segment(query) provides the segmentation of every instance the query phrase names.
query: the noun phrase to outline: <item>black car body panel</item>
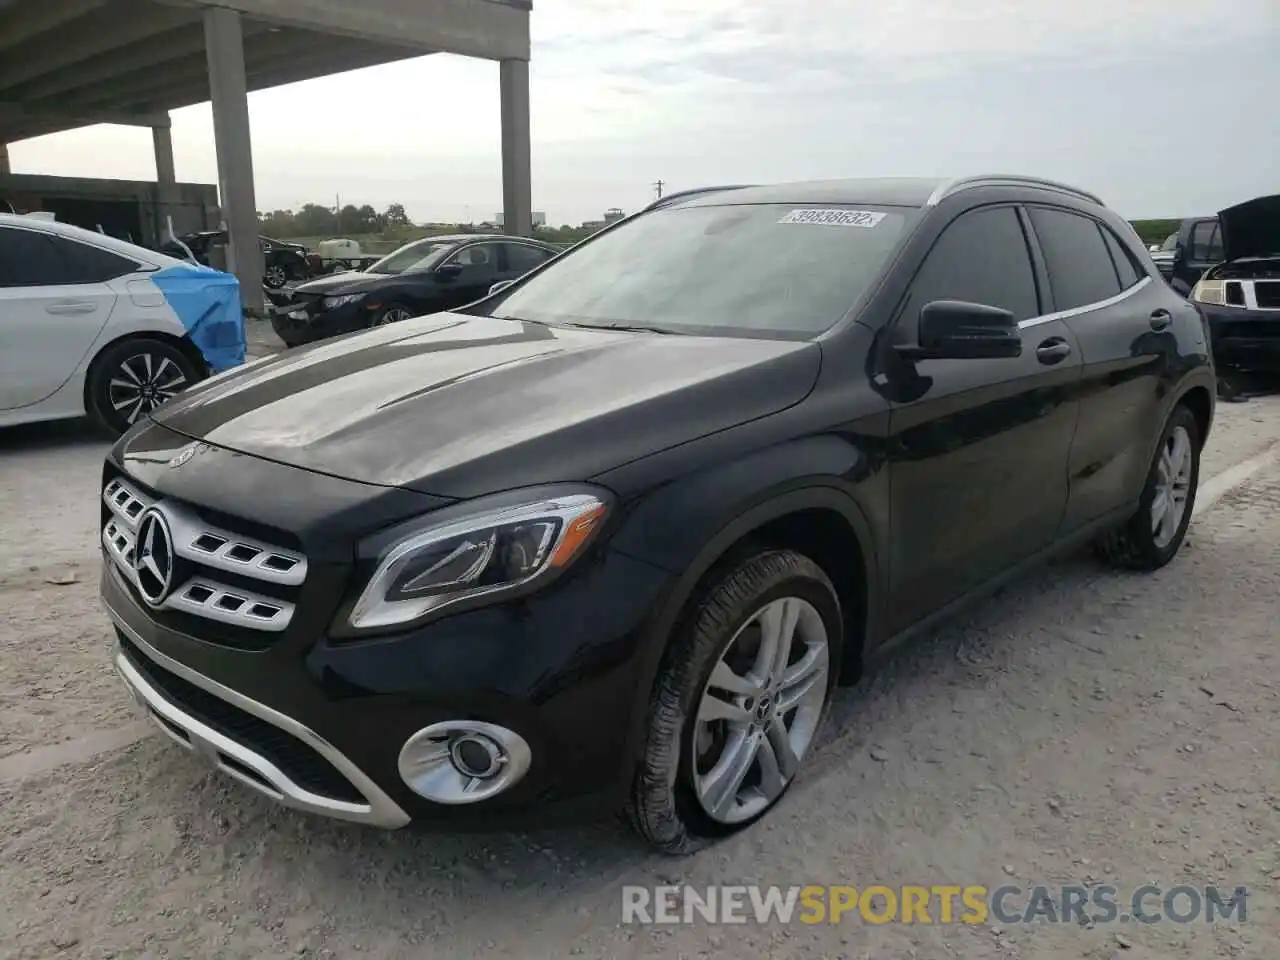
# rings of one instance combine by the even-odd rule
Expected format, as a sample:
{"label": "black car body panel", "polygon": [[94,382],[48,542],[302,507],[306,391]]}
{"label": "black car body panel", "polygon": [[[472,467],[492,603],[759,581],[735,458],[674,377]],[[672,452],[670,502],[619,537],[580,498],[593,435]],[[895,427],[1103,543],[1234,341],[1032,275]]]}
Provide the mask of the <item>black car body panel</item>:
{"label": "black car body panel", "polygon": [[[743,542],[798,543],[832,572],[848,631],[845,676],[954,605],[980,595],[1019,568],[1134,512],[1164,425],[1176,403],[1189,404],[1206,432],[1212,423],[1214,370],[1202,316],[1165,285],[1129,224],[1085,196],[1051,184],[993,178],[955,188],[913,181],[809,184],[702,193],[635,217],[658,216],[682,204],[900,204],[908,226],[846,316],[812,337],[710,336],[587,329],[495,317],[528,277],[462,312],[411,320],[262,361],[195,387],[120,440],[108,457],[104,485],[119,478],[228,532],[307,555],[306,580],[270,594],[297,605],[295,618],[279,636],[265,639],[155,612],[109,561],[102,588],[131,659],[177,663],[297,721],[349,759],[407,816],[487,826],[559,806],[605,812],[627,794],[666,642],[709,570]],[[345,620],[376,561],[369,552],[406,521],[437,523],[562,483],[591,484],[610,495],[607,523],[581,559],[541,590],[362,635]],[[457,717],[506,725],[527,739],[535,759],[527,776],[508,792],[470,807],[435,804],[408,790],[397,769],[397,751],[414,730]],[[918,350],[921,298],[1008,304],[1017,325],[1017,355],[983,359],[930,358]],[[1077,288],[1073,271],[1092,257],[1094,288]],[[630,221],[622,221],[563,255],[569,260]]]}
{"label": "black car body panel", "polygon": [[158,413],[158,421],[181,434],[254,456],[369,483],[404,487],[450,497],[472,497],[516,486],[592,477],[614,466],[775,412],[803,400],[817,375],[821,353],[816,345],[784,341],[667,336],[554,328],[539,324],[445,314],[408,321],[289,355],[268,368],[252,367],[184,395]]}

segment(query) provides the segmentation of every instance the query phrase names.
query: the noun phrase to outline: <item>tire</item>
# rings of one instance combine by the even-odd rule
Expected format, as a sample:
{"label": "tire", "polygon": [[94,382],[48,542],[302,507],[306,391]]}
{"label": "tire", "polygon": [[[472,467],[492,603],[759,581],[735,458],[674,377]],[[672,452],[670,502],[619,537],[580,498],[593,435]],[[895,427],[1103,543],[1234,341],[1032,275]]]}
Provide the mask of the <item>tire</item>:
{"label": "tire", "polygon": [[411,310],[403,304],[395,303],[388,303],[383,306],[374,314],[369,323],[370,327],[377,327],[411,318],[413,315]]}
{"label": "tire", "polygon": [[[749,826],[772,809],[785,794],[821,728],[838,675],[842,642],[842,620],[837,593],[825,573],[811,559],[786,549],[757,552],[714,573],[696,600],[693,614],[677,626],[655,682],[644,741],[626,814],[637,832],[654,847],[669,854],[685,854]],[[760,618],[776,623],[793,622],[787,663],[792,685],[779,685],[780,670],[759,670],[764,637]],[[795,763],[779,762],[779,722]],[[729,757],[748,758],[737,780],[718,775],[734,769]],[[760,688],[755,678],[771,673],[773,677]],[[793,678],[809,662],[803,680]],[[773,709],[781,693],[782,712]],[[737,695],[725,692],[739,685]],[[766,763],[776,775],[767,776]]]}
{"label": "tire", "polygon": [[109,346],[94,362],[89,374],[86,390],[87,412],[102,429],[114,435],[122,434],[138,420],[184,389],[204,378],[205,371],[175,345],[158,339],[138,337],[124,340]]}
{"label": "tire", "polygon": [[288,272],[284,266],[280,264],[273,264],[267,266],[264,271],[263,281],[265,286],[271,289],[279,289],[285,286],[289,279]]}
{"label": "tire", "polygon": [[[1168,564],[1177,553],[1183,541],[1193,512],[1198,483],[1202,438],[1197,420],[1189,407],[1179,404],[1172,413],[1163,431],[1135,515],[1123,525],[1103,535],[1096,543],[1096,549],[1101,558],[1119,568],[1142,571],[1154,571]],[[1176,470],[1173,483],[1168,482],[1169,462],[1166,458],[1176,458],[1181,443],[1187,444],[1185,470]],[[1157,523],[1156,511],[1161,513],[1162,521]],[[1176,510],[1176,519],[1167,513]]]}

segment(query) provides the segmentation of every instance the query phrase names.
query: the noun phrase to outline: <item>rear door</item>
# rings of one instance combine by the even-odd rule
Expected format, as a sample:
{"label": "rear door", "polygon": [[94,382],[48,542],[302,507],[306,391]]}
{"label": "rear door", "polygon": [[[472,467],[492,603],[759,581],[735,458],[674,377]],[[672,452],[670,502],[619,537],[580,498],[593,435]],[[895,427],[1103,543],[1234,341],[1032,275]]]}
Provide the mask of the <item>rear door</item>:
{"label": "rear door", "polygon": [[1175,329],[1195,319],[1195,309],[1150,277],[1132,247],[1133,239],[1119,236],[1109,225],[1077,211],[1047,206],[1032,206],[1027,209],[1047,267],[1052,308],[1064,319],[1079,342],[1085,369],[1078,426],[1070,455],[1070,497],[1063,529],[1074,529],[1123,506],[1138,496],[1148,470],[1151,446],[1161,425],[1162,393],[1175,376],[1179,352]]}
{"label": "rear door", "polygon": [[14,409],[37,403],[54,393],[70,378],[107,322],[116,304],[117,295],[107,281],[138,270],[138,264],[118,255],[50,233],[18,227],[0,226],[0,409]]}
{"label": "rear door", "polygon": [[507,242],[503,244],[504,260],[500,261],[500,275],[497,280],[515,280],[540,266],[555,255],[552,252],[536,245],[516,242]]}
{"label": "rear door", "polygon": [[888,374],[894,385],[890,423],[891,535],[890,539],[891,615],[895,633],[1052,543],[1067,503],[1067,460],[1077,416],[1075,393],[1081,375],[1080,354],[1065,322],[1045,317],[1024,220],[1015,205],[998,205],[965,212],[945,228],[914,277],[903,308],[888,338],[894,343],[915,343],[921,307],[934,300],[961,300],[1009,309],[1018,321],[1023,342],[1021,357],[1006,359],[930,359],[911,362]]}

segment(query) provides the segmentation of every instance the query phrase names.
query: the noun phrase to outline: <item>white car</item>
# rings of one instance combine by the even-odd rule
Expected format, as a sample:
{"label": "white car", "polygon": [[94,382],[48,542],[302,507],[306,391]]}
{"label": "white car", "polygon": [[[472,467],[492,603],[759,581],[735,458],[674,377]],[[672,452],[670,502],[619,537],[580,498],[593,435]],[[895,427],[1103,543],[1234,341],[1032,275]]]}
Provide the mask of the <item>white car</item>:
{"label": "white car", "polygon": [[245,339],[238,284],[234,276],[187,263],[127,242],[43,218],[0,213],[0,427],[22,423],[89,416],[113,433],[120,433],[190,384],[244,362]]}

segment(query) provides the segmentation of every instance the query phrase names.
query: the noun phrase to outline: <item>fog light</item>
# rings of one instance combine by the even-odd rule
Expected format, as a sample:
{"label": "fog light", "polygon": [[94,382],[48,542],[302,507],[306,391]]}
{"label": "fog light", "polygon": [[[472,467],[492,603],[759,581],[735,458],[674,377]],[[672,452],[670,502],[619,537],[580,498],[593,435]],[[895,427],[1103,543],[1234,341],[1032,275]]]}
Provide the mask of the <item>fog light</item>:
{"label": "fog light", "polygon": [[513,731],[490,723],[460,720],[437,723],[417,732],[406,741],[399,755],[398,770],[406,785],[417,794],[435,802],[453,805],[475,803],[507,790],[525,776],[531,761],[531,752],[525,740]]}

